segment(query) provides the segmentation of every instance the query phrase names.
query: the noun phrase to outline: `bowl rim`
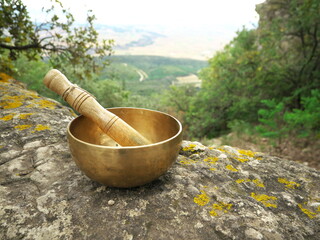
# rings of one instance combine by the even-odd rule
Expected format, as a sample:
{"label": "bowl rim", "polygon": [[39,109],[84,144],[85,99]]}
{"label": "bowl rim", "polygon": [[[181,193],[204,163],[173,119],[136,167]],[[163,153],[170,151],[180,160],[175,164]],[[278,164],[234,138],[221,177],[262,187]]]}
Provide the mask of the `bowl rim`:
{"label": "bowl rim", "polygon": [[138,109],[145,110],[153,112],[157,112],[166,115],[171,118],[175,120],[178,124],[179,128],[179,131],[173,136],[172,137],[162,141],[146,145],[132,146],[115,146],[117,147],[101,145],[89,143],[85,141],[81,140],[76,137],[71,133],[70,128],[71,124],[77,119],[81,117],[85,117],[84,115],[80,115],[76,117],[69,122],[67,126],[67,134],[75,140],[83,144],[95,147],[107,149],[112,149],[116,150],[123,149],[137,149],[153,147],[159,145],[161,145],[174,139],[181,135],[182,131],[183,130],[182,125],[178,119],[171,115],[160,111],[148,109],[146,108],[126,107],[115,107],[111,108],[105,108],[108,109]]}

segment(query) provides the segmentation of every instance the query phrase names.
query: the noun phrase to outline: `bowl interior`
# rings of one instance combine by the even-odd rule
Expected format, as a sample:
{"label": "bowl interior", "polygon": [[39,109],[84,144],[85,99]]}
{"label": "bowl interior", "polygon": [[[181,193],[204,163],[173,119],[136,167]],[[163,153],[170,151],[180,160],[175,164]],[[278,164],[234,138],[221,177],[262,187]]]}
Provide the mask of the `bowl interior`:
{"label": "bowl interior", "polygon": [[[153,143],[158,143],[169,139],[179,134],[182,130],[181,125],[178,120],[167,114],[160,112],[146,109],[134,108],[110,108],[108,110],[121,118],[144,136]],[[70,125],[70,133],[76,138],[82,141],[93,144],[113,147],[117,147],[119,145],[115,142],[109,136],[102,132],[100,128],[92,121],[88,117],[80,116],[74,120]]]}

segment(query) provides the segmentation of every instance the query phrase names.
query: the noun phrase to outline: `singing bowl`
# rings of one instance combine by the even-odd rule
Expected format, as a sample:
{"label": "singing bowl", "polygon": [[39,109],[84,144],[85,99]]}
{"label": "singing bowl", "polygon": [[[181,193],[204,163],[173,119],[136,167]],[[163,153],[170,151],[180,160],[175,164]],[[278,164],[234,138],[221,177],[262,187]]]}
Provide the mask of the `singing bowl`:
{"label": "singing bowl", "polygon": [[178,155],[182,139],[182,124],[174,117],[162,112],[138,108],[112,108],[107,109],[121,118],[153,143],[141,146],[120,146],[104,133],[100,129],[97,125],[88,118],[82,115],[76,118],[69,123],[67,130],[67,135],[70,151],[73,159],[82,172],[91,179],[107,186],[124,188],[140,186],[155,180],[166,172],[174,162]]}

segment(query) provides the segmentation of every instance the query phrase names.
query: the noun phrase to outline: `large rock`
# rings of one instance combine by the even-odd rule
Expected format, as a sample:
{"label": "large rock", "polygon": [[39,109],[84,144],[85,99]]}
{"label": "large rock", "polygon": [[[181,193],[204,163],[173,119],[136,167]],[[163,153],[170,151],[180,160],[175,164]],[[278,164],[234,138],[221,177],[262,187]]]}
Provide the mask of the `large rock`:
{"label": "large rock", "polygon": [[197,142],[183,142],[181,153],[169,171],[159,179],[147,185],[131,189],[119,189],[106,187],[90,180],[80,172],[71,158],[67,145],[65,132],[67,124],[74,116],[69,109],[52,100],[41,97],[35,93],[27,90],[19,83],[2,74],[0,101],[0,196],[0,239],[192,239],[320,239],[320,172],[297,163],[258,153],[225,146],[218,148],[207,147]]}

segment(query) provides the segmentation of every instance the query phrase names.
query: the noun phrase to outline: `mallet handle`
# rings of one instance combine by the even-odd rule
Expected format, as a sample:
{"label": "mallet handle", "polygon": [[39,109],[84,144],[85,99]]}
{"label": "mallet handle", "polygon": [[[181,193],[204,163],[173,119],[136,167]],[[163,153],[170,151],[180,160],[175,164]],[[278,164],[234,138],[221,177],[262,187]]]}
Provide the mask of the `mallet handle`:
{"label": "mallet handle", "polygon": [[44,78],[44,83],[47,87],[61,96],[67,102],[77,111],[81,114],[89,118],[99,126],[101,130],[110,136],[114,140],[122,146],[131,146],[146,145],[151,143],[138,132],[124,121],[114,114],[110,112],[104,108],[97,102],[93,96],[86,91],[73,84],[59,71],[55,69],[53,69],[48,72]]}

